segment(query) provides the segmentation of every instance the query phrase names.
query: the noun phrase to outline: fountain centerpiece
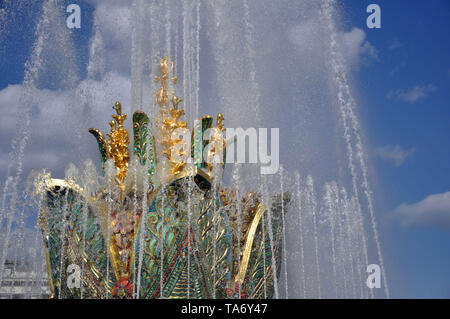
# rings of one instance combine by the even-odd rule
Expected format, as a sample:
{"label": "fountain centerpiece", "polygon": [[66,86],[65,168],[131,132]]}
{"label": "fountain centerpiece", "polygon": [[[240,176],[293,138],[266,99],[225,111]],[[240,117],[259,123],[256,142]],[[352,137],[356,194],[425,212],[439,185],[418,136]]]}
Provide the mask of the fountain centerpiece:
{"label": "fountain centerpiece", "polygon": [[[155,80],[161,84],[154,100],[160,109],[160,116],[152,121],[142,110],[133,113],[133,155],[129,152],[130,137],[124,126],[127,117],[118,101],[113,108],[116,113],[110,123],[111,131],[107,135],[108,139],[97,129],[88,130],[96,137],[100,151],[103,173],[97,187],[77,184],[71,177],[64,180],[52,179],[49,174],[41,174],[37,180],[37,190],[43,200],[39,218],[45,245],[50,289],[54,298],[271,298],[280,268],[282,225],[281,220],[290,197],[287,193],[267,198],[256,192],[241,195],[238,190],[224,188],[221,184],[227,142],[224,137],[223,115],[218,114],[215,128],[211,116],[203,116],[190,132],[185,121],[179,120],[185,113],[178,105],[183,101],[170,90],[177,84],[177,77],[173,75],[173,65],[166,56],[160,60],[160,75]],[[188,130],[191,138],[191,144],[180,138],[179,131]],[[223,160],[219,162],[207,160],[218,156]]]}

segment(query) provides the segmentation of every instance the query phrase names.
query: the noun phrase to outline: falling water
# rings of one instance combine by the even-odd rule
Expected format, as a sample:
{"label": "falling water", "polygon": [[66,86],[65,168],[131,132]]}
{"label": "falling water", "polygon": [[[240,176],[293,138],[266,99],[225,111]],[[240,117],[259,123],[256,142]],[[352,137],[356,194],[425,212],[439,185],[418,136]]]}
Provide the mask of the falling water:
{"label": "falling water", "polygon": [[[337,264],[335,244],[336,240],[335,239],[335,219],[336,207],[333,207],[333,202],[331,196],[332,196],[331,191],[331,187],[329,184],[325,186],[325,193],[324,200],[326,204],[328,211],[328,216],[330,224],[331,251],[332,255],[333,278],[335,290],[335,296],[338,297],[338,293],[337,276],[336,266]],[[346,282],[346,280],[343,281]]]}
{"label": "falling water", "polygon": [[[283,254],[284,272],[285,286],[285,298],[288,299],[289,297],[288,290],[288,277],[287,260],[286,235],[285,214],[284,200],[282,197],[281,202],[281,207],[282,229],[282,234],[283,242],[282,240]],[[280,176],[280,192],[283,196],[284,193],[283,168],[281,165],[279,172]]]}
{"label": "falling water", "polygon": [[[265,218],[266,220],[265,214],[262,214],[261,218],[262,224],[262,242],[265,243],[266,241],[266,225]],[[267,298],[267,270],[265,266],[264,269],[264,298]],[[265,199],[267,194],[264,185],[263,180],[261,177],[260,188],[260,193],[264,200],[264,197]],[[263,264],[266,265],[266,254],[263,254]],[[265,204],[263,200],[261,205],[266,205],[266,202]]]}
{"label": "falling water", "polygon": [[[25,153],[30,137],[31,116],[33,104],[33,94],[37,86],[44,85],[47,79],[43,75],[43,71],[48,71],[49,67],[44,64],[49,63],[45,59],[49,53],[46,45],[51,36],[55,36],[57,46],[54,50],[53,54],[67,54],[67,62],[75,64],[70,49],[73,47],[65,27],[53,28],[50,24],[50,20],[62,26],[63,18],[59,10],[61,6],[59,1],[55,0],[47,0],[43,5],[42,9],[43,13],[41,18],[37,25],[36,32],[36,41],[33,46],[32,53],[25,67],[25,72],[23,84],[25,92],[21,99],[24,109],[18,122],[16,136],[12,142],[12,150],[9,156],[10,160],[7,170],[7,178],[4,190],[12,192],[12,197],[9,202],[9,206],[7,209],[6,196],[2,198],[0,217],[0,226],[4,218],[7,219],[7,228],[0,257],[0,284],[2,281],[5,261],[13,223],[17,203],[20,199],[19,185],[22,177]],[[60,81],[60,85],[67,88],[71,87],[77,79],[76,69],[72,68],[66,73],[61,69],[54,74],[55,79]],[[13,169],[15,164],[15,174],[11,176]],[[63,52],[66,50],[70,52]]]}
{"label": "falling water", "polygon": [[[67,219],[68,215],[68,204],[69,206],[68,198],[69,192],[65,192],[64,204],[63,209],[63,217],[61,221],[59,226],[60,228],[60,241],[61,243],[60,254],[59,277],[58,298],[61,298],[61,294],[63,282],[62,278],[64,272],[63,269],[64,262],[66,254],[65,245],[64,246],[65,240],[65,236]],[[68,172],[70,168],[71,167],[69,167]]]}
{"label": "falling water", "polygon": [[[8,228],[7,233],[4,239],[4,243],[2,249],[2,254],[0,257],[0,283],[2,282],[4,267],[8,245],[10,233],[10,228],[11,228],[10,224],[12,223],[12,217],[11,215],[8,221]],[[1,222],[3,222],[4,215],[7,215],[7,211],[5,206],[7,205],[7,196],[9,188],[9,184],[13,182],[13,178],[12,176],[8,176],[4,186],[1,206],[0,217]]]}
{"label": "falling water", "polygon": [[[139,255],[137,275],[136,297],[138,300],[140,296],[141,284],[141,280],[143,260],[144,250],[144,232],[139,230],[138,234],[139,236],[137,242],[139,249]],[[141,208],[142,210],[140,227],[144,227],[146,222],[147,218],[148,207],[147,206],[148,192],[150,185],[148,178],[145,178],[145,176],[142,176],[143,188],[142,200],[142,204]],[[146,161],[145,166],[144,165],[146,173],[150,167],[150,161]],[[150,143],[147,143],[146,148],[146,154],[148,154],[150,150]],[[152,128],[150,124],[150,131]],[[135,268],[136,262],[134,266]]]}
{"label": "falling water", "polygon": [[[222,174],[220,164],[213,164],[213,175],[214,177],[212,183],[212,194],[213,194],[212,198],[213,202],[212,201],[213,211],[213,238],[215,239],[217,235],[217,229],[219,217],[221,212],[218,211],[217,200],[220,198],[218,194],[218,180]],[[217,295],[216,286],[216,276],[217,276],[216,272],[217,252],[216,253],[217,248],[217,244],[216,240],[213,240],[213,257],[212,261],[213,281],[213,293],[212,295],[213,299],[216,299],[216,293]]]}
{"label": "falling water", "polygon": [[[338,47],[337,36],[335,28],[333,24],[334,6],[335,0],[325,0],[323,7],[323,14],[329,30],[330,38],[330,62],[338,92],[338,98],[343,122],[345,129],[345,139],[347,143],[347,147],[349,159],[348,159],[351,171],[354,187],[354,191],[357,197],[356,174],[353,162],[353,145],[356,149],[356,157],[359,162],[359,167],[361,171],[363,191],[366,197],[370,218],[371,225],[374,236],[381,270],[384,284],[384,291],[387,298],[389,298],[389,291],[384,266],[383,258],[374,214],[372,194],[368,180],[367,166],[365,161],[360,132],[359,123],[354,110],[355,106],[355,102],[348,83],[347,74],[341,53]],[[351,129],[356,142],[351,142],[351,135],[350,131]],[[366,264],[369,264],[366,256]],[[370,291],[373,298],[373,290]]]}
{"label": "falling water", "polygon": [[[345,261],[345,256],[348,256],[350,261],[350,268],[352,288],[353,296],[356,297],[355,287],[354,283],[355,277],[354,272],[354,267],[353,252],[351,248],[352,246],[351,237],[350,239],[351,233],[350,218],[347,214],[349,213],[347,193],[344,189],[340,192],[342,193],[341,198],[336,199],[337,203],[337,207],[339,207],[340,232],[341,253],[341,260],[342,270],[344,274],[344,285],[346,285],[348,281],[347,268]],[[361,272],[358,270],[360,286],[362,289],[362,283]],[[336,185],[335,194],[337,196],[339,196],[337,187]],[[357,265],[360,265],[359,259],[357,259]],[[345,225],[347,227],[345,230]],[[346,289],[343,291],[346,292]]]}
{"label": "falling water", "polygon": [[196,10],[195,15],[196,19],[195,28],[195,47],[194,45],[196,55],[194,64],[195,66],[194,89],[195,87],[195,101],[194,106],[195,104],[194,118],[197,119],[199,118],[199,104],[200,82],[200,30],[201,26],[200,17],[200,4],[201,4],[200,0],[195,0],[195,7]]}
{"label": "falling water", "polygon": [[[156,91],[156,83],[152,80],[158,75],[158,68],[159,58],[164,56],[161,53],[162,43],[160,39],[160,26],[158,20],[160,16],[160,12],[158,10],[158,2],[152,2],[149,9],[150,11],[150,23],[151,29],[150,36],[151,44],[150,69],[150,94]],[[150,105],[149,109],[144,109],[142,110],[147,111],[151,119],[155,118],[159,112],[155,103],[149,103]],[[153,95],[151,95],[148,101],[153,101],[154,99]]]}
{"label": "falling water", "polygon": [[[24,200],[21,204],[19,221],[18,224],[18,239],[16,243],[18,249],[14,249],[14,255],[13,260],[14,264],[13,268],[12,273],[16,272],[18,264],[25,265],[25,255],[26,257],[25,248],[24,235],[25,229],[25,215],[26,201]],[[28,177],[25,189],[25,194],[29,194],[31,189],[32,183]],[[13,298],[13,295],[11,293],[10,298]]]}
{"label": "falling water", "polygon": [[[105,162],[105,172],[107,187],[107,203],[108,201],[107,210],[107,225],[111,225],[111,216],[113,211],[112,202],[113,204],[112,192],[113,178],[115,171],[114,163],[110,160]],[[107,251],[107,263],[106,278],[106,282],[110,283],[110,272],[111,254],[110,249],[106,249]],[[110,247],[111,235],[111,230],[108,226],[107,233],[107,237],[105,243],[105,247]]]}
{"label": "falling water", "polygon": [[[274,243],[273,235],[272,216],[270,197],[266,196],[263,199],[264,206],[268,208],[266,213],[267,213],[268,232],[269,236],[271,251],[271,259],[272,271],[274,290],[274,298],[279,300],[278,280],[277,276],[278,270],[277,264],[275,260]],[[268,187],[266,178],[262,177],[262,182],[264,190],[263,194],[268,194]]]}
{"label": "falling water", "polygon": [[[24,240],[25,224],[25,212],[26,202],[25,200],[21,202],[20,214],[18,224],[18,239],[16,243],[19,249],[15,249],[14,253],[13,262],[14,264],[12,273],[15,273],[17,269],[18,264],[24,264],[24,257],[26,256],[24,252],[25,248]],[[30,180],[28,179],[25,190],[25,194],[29,194],[31,186]],[[10,297],[12,299],[12,293]]]}
{"label": "falling water", "polygon": [[[169,1],[165,1],[165,7],[164,5],[165,15],[165,41],[166,39],[165,47],[165,51],[170,58],[171,55],[171,33],[172,35],[171,28],[172,24],[171,7],[171,2]],[[169,81],[169,87],[171,83]]]}
{"label": "falling water", "polygon": [[[160,235],[159,246],[160,244],[160,279],[159,277],[160,285],[160,289],[159,287],[160,294],[160,298],[164,298],[163,291],[163,287],[164,287],[163,283],[164,273],[164,246],[165,228],[164,230],[165,224],[165,220],[164,216],[162,216],[160,221],[160,225],[159,227],[161,232]],[[165,206],[165,200],[163,197],[162,204],[163,209]],[[164,209],[162,213],[165,213]],[[190,228],[190,223],[189,226]]]}
{"label": "falling water", "polygon": [[[346,242],[347,238],[346,230],[344,230],[345,221],[342,220],[345,218],[345,207],[343,212],[342,208],[339,204],[337,194],[337,189],[335,189],[336,184],[328,185],[328,199],[331,203],[329,205],[335,209],[334,214],[335,217],[338,222],[334,224],[339,228],[335,233],[338,239],[336,244],[339,245],[335,248],[335,252],[336,263],[336,267],[340,267],[340,273],[343,273],[341,278],[343,289],[343,297],[347,297],[347,288],[348,284],[352,282],[353,278],[353,258],[351,250],[348,251],[349,244],[350,243]],[[346,261],[350,259],[350,267],[352,270],[352,276],[348,277],[348,267]],[[339,257],[336,257],[337,253]],[[344,204],[346,201],[344,199]]]}
{"label": "falling water", "polygon": [[260,106],[261,94],[259,86],[259,82],[256,75],[256,70],[255,61],[256,57],[255,50],[254,27],[251,21],[250,14],[250,10],[248,0],[243,0],[244,12],[245,36],[246,50],[248,55],[247,58],[247,63],[248,65],[251,89],[249,95],[253,97],[253,103],[254,113],[256,117],[256,123],[260,124],[261,121],[260,116]]}
{"label": "falling water", "polygon": [[187,299],[191,298],[190,297],[190,291],[191,291],[190,287],[191,283],[190,272],[190,267],[191,259],[190,261],[192,247],[191,246],[191,227],[192,205],[192,186],[193,188],[192,178],[188,178],[188,188],[187,192],[188,196],[188,208],[187,212],[188,220],[188,226],[187,233],[188,231],[187,242],[188,242],[187,249]]}
{"label": "falling water", "polygon": [[319,260],[319,247],[317,227],[317,206],[315,198],[314,185],[313,179],[309,174],[306,181],[308,194],[308,201],[311,210],[313,221],[314,240],[315,260],[316,276],[317,284],[318,298],[320,299],[322,294],[321,291],[320,265]]}
{"label": "falling water", "polygon": [[[83,204],[82,217],[83,222],[82,223],[83,225],[82,250],[81,256],[84,256],[86,251],[86,237],[88,220],[88,216],[89,206],[88,198],[87,196],[84,200]],[[93,193],[93,191],[89,182],[89,178],[88,180],[85,175],[84,177],[83,175],[84,183],[88,188],[87,189],[87,193],[89,194]],[[84,261],[81,265],[81,277],[82,279],[85,272],[85,264]],[[80,290],[80,298],[83,299],[84,295],[84,286],[82,285]],[[92,173],[89,168],[90,167],[85,167],[85,173]]]}
{"label": "falling water", "polygon": [[42,248],[38,250],[39,246],[37,244],[41,234],[41,233],[37,226],[34,231],[34,241],[35,245],[32,250],[32,261],[34,265],[32,275],[34,275],[31,279],[32,281],[30,287],[29,298],[35,294],[40,287],[38,287],[38,283],[39,283],[43,273],[42,260],[41,256]]}
{"label": "falling water", "polygon": [[[269,209],[262,216],[263,237],[268,234],[272,252],[272,267],[274,286],[274,297],[278,299],[283,288],[285,297],[374,297],[373,291],[366,288],[364,274],[369,261],[370,236],[366,231],[365,220],[366,205],[384,281],[385,296],[389,294],[374,213],[372,197],[360,134],[359,122],[355,114],[356,105],[347,79],[346,66],[341,55],[335,23],[334,0],[324,0],[321,15],[329,34],[328,52],[331,82],[337,93],[338,112],[343,125],[343,139],[345,146],[351,183],[347,194],[346,183],[333,175],[326,181],[304,168],[303,174],[310,174],[304,182],[298,171],[290,175],[291,168],[282,168],[275,177],[247,175],[245,166],[235,165],[231,172],[230,183],[240,197],[248,188],[260,191],[262,203]],[[186,118],[190,123],[199,118],[201,96],[208,93],[203,83],[209,81],[216,86],[212,88],[215,107],[223,113],[231,127],[262,126],[264,116],[273,117],[273,105],[267,105],[267,92],[277,91],[278,87],[267,87],[268,81],[259,81],[266,69],[257,62],[268,52],[257,51],[259,28],[257,17],[260,6],[247,0],[229,1],[218,1],[213,4],[199,1],[155,1],[133,0],[132,7],[130,59],[131,97],[131,111],[142,109],[150,115],[151,128],[159,111],[152,98],[157,86],[152,79],[157,75],[159,58],[168,54],[170,60],[175,61],[182,77],[181,89]],[[32,100],[45,59],[44,48],[53,40],[45,37],[42,25],[37,31],[37,39],[25,73],[24,116],[13,143],[7,177],[4,182],[0,205],[1,223],[7,226],[1,243],[0,270],[0,284],[16,215],[19,220],[19,243],[23,242],[24,214],[25,206],[20,204],[19,187],[24,169],[23,160],[30,133]],[[285,192],[294,193],[293,200],[287,204],[282,200],[282,265],[276,266],[272,222],[272,195]],[[88,79],[101,78],[106,72],[102,34],[96,19],[90,47],[90,59],[88,65]],[[140,298],[144,243],[143,232],[135,228],[140,259],[133,264],[134,283],[137,288],[135,297]],[[133,212],[136,225],[138,207],[142,210],[141,225],[145,224],[147,209],[147,189],[151,186],[147,178],[142,178],[144,188],[142,203],[138,202],[136,192],[133,199]],[[56,15],[57,0],[46,0],[40,24]],[[39,283],[39,271],[42,265],[38,244],[31,257],[34,263],[34,282]],[[188,298],[191,298],[191,233],[189,230],[187,262]],[[163,297],[164,237],[160,237],[160,297]],[[237,201],[238,245],[239,254],[242,222],[242,203]],[[111,192],[111,178],[114,174],[113,164],[108,162],[106,166],[106,188]],[[188,197],[188,227],[190,230],[195,203]],[[65,86],[70,87],[76,82],[76,72],[70,68]],[[140,179],[135,162],[131,171],[135,190]],[[200,64],[203,54],[213,56],[214,65]],[[218,184],[214,179],[212,198],[216,206]],[[110,253],[107,249],[107,278],[110,279]],[[112,199],[108,198],[108,225],[112,210]],[[75,178],[83,173],[68,170],[67,176]],[[89,186],[88,177],[80,178],[81,186]],[[87,93],[84,97],[88,106],[94,98]],[[62,238],[65,231],[65,218],[60,224]],[[57,39],[57,46],[67,45],[67,40]],[[188,195],[196,185],[188,180]],[[215,211],[213,232],[215,238],[217,215]],[[82,218],[86,221],[87,209],[85,204]],[[324,185],[324,194],[314,191]],[[214,283],[217,275],[214,267],[212,275]],[[112,236],[108,229],[107,247]],[[291,228],[296,237],[287,236]],[[215,242],[213,262],[217,259]],[[36,227],[35,238],[41,240]],[[280,113],[288,113],[280,105]],[[161,149],[157,145],[157,155],[161,155]],[[60,286],[64,277],[60,271]],[[290,259],[297,268],[289,266]],[[83,172],[89,172],[90,168],[84,167]],[[64,246],[59,253],[65,255]],[[263,294],[267,295],[265,282]],[[308,91],[295,94],[307,95]],[[241,111],[244,107],[248,108],[246,113]],[[83,237],[83,249],[87,243]],[[264,270],[264,279],[269,276]]]}
{"label": "falling water", "polygon": [[[241,242],[242,238],[241,237],[242,231],[241,233],[242,227],[242,212],[243,214],[241,198],[242,196],[241,190],[242,190],[241,182],[241,178],[240,171],[242,165],[238,164],[233,167],[233,173],[232,180],[236,195],[235,200],[237,225],[236,234],[235,233],[236,239],[236,244],[238,248],[238,256],[241,256],[241,249],[242,251]],[[241,265],[241,261],[242,260],[238,259],[238,264],[237,269],[240,269]],[[241,285],[239,285],[239,299],[241,295]],[[240,275],[240,271],[239,274],[238,281],[241,281]]]}
{"label": "falling water", "polygon": [[132,105],[131,110],[133,112],[141,108],[143,104],[143,86],[144,64],[144,52],[143,43],[145,35],[145,28],[146,21],[145,21],[147,9],[147,2],[143,0],[135,0],[132,5],[133,7],[132,32],[131,59],[131,79],[132,83],[131,88]]}
{"label": "falling water", "polygon": [[[190,11],[191,6],[189,2],[183,2],[182,6],[183,10],[182,16],[183,20],[183,94],[185,102],[186,108],[192,108],[191,91],[192,93],[190,85],[191,83],[190,74],[191,76],[190,67],[191,58],[190,27],[190,16],[191,18]],[[193,116],[193,112],[190,112],[191,120]]]}
{"label": "falling water", "polygon": [[300,174],[297,170],[295,173],[295,189],[297,197],[298,213],[299,224],[298,224],[300,248],[300,256],[301,270],[302,290],[302,294],[303,298],[306,298],[306,276],[305,269],[304,246],[303,232],[302,211],[302,200],[300,184]]}

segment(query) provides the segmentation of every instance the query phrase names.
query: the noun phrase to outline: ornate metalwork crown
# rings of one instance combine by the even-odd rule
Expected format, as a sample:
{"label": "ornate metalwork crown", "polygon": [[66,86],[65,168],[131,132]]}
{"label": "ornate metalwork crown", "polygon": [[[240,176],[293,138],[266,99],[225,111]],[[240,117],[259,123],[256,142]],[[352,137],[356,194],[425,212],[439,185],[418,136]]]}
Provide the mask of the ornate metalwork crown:
{"label": "ornate metalwork crown", "polygon": [[[153,184],[158,184],[162,181],[156,179],[170,180],[181,174],[192,175],[194,171],[204,176],[209,183],[212,179],[213,162],[207,160],[220,152],[222,157],[221,166],[225,164],[225,154],[226,142],[223,136],[225,131],[222,114],[218,113],[216,123],[217,127],[213,127],[213,118],[208,115],[203,117],[194,127],[191,134],[191,143],[187,143],[180,135],[190,133],[186,122],[179,119],[186,114],[183,109],[179,109],[179,105],[183,100],[173,93],[169,93],[169,83],[177,84],[178,78],[173,75],[174,64],[169,62],[167,57],[160,59],[160,75],[154,79],[162,85],[155,95],[155,103],[160,107],[160,116],[155,119],[156,131],[154,136],[149,128],[150,122],[148,117],[143,111],[138,111],[133,114],[134,144],[134,152],[142,165],[148,165],[150,178]],[[123,190],[130,157],[128,149],[129,141],[128,133],[122,124],[127,118],[127,114],[122,114],[120,102],[116,102],[114,108],[117,114],[113,115],[113,119],[110,123],[111,131],[108,135],[108,142],[99,130],[92,128],[88,131],[96,137],[99,146],[103,170],[106,160],[112,159],[117,171],[116,180]],[[152,176],[156,173],[158,155],[167,158],[171,168],[160,174],[156,178]],[[209,138],[205,138],[206,130],[212,130],[213,134]],[[193,163],[197,170],[187,168],[187,163]],[[208,151],[205,158],[204,152],[207,145],[211,145]],[[161,154],[156,154],[159,146]],[[155,137],[159,137],[159,145]]]}
{"label": "ornate metalwork crown", "polygon": [[[225,146],[223,116],[218,114],[215,128],[211,116],[203,116],[190,133],[191,144],[180,138],[180,133],[188,130],[186,122],[180,119],[185,113],[178,105],[183,101],[169,90],[169,84],[177,84],[177,77],[173,75],[173,65],[166,56],[160,60],[160,76],[155,78],[161,85],[154,100],[160,109],[160,116],[154,120],[153,132],[148,116],[139,110],[133,114],[133,156],[129,151],[129,134],[123,125],[127,117],[118,101],[114,106],[114,114],[108,139],[97,129],[88,130],[97,138],[104,176],[102,185],[95,189],[78,185],[72,180],[58,180],[44,174],[38,179],[37,186],[44,201],[39,218],[45,243],[51,290],[54,298],[233,298],[271,298],[273,291],[274,276],[278,276],[280,260],[281,217],[289,199],[289,194],[277,195],[265,200],[259,193],[248,193],[243,197],[239,192],[221,187],[220,180],[214,173],[214,165],[203,157],[221,155],[223,160],[219,165],[223,167]],[[212,129],[213,133],[205,136],[207,129]]]}

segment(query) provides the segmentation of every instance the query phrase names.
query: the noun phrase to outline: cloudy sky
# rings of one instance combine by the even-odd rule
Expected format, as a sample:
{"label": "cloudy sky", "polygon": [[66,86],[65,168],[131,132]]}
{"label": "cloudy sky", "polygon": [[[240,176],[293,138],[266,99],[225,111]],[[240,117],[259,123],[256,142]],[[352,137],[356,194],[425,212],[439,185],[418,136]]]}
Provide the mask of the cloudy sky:
{"label": "cloudy sky", "polygon": [[[450,44],[447,40],[450,32],[450,4],[445,0],[417,1],[377,1],[381,8],[381,29],[369,29],[366,25],[366,7],[375,1],[337,1],[341,19],[336,27],[337,39],[348,67],[363,132],[376,204],[376,212],[392,297],[450,297],[450,151],[448,145],[450,134]],[[106,131],[107,123],[104,114],[110,114],[113,103],[119,99],[128,113],[133,106],[130,91],[133,83],[132,44],[133,21],[140,18],[126,1],[45,1],[34,1],[0,1],[0,111],[0,188],[4,187],[9,166],[20,154],[20,147],[11,147],[14,140],[21,140],[25,134],[29,139],[23,158],[23,177],[32,169],[49,167],[55,177],[63,177],[68,162],[81,163],[87,156],[97,160],[96,147],[92,137],[85,133],[90,126]],[[265,1],[263,5],[254,6],[250,14],[254,27],[254,59],[258,73],[261,105],[258,114],[242,124],[242,100],[254,100],[254,96],[247,96],[249,81],[239,82],[240,75],[251,77],[251,66],[240,60],[245,45],[229,46],[227,36],[235,37],[231,44],[245,42],[238,14],[233,14],[233,6],[211,8],[215,18],[204,18],[200,40],[200,114],[223,112],[228,125],[279,127],[281,132],[280,161],[289,170],[298,169],[322,181],[339,179],[343,165],[336,137],[335,117],[330,115],[330,96],[324,93],[328,86],[329,76],[324,66],[327,32],[318,16],[314,1]],[[81,29],[67,29],[65,7],[72,3],[80,4],[82,12]],[[232,73],[219,64],[217,71],[225,83],[212,79],[210,70],[218,58],[235,67]],[[22,131],[28,114],[24,105],[31,105],[29,133]],[[142,41],[142,51],[147,52],[151,47],[151,41]],[[151,61],[145,56],[141,64],[146,71]],[[37,42],[37,46],[43,59],[33,60]],[[149,77],[143,77],[144,87],[150,88]],[[201,13],[210,8],[202,2]],[[217,102],[217,96],[226,96],[223,101]],[[47,20],[40,20],[45,9]],[[145,33],[147,26],[137,32]],[[220,33],[221,28],[227,29],[226,33]]]}
{"label": "cloudy sky", "polygon": [[[448,101],[450,82],[450,44],[444,40],[450,33],[450,4],[446,1],[378,1],[382,9],[382,28],[377,30],[365,30],[367,38],[377,51],[378,61],[360,69],[357,76],[359,94],[364,103],[362,115],[366,127],[376,173],[373,179],[376,184],[382,215],[379,226],[387,240],[385,245],[386,257],[392,265],[391,284],[401,288],[398,293],[405,296],[436,297],[450,297],[450,254],[448,250],[450,239],[449,219],[450,215],[449,190],[450,174],[450,154],[448,145],[450,136],[450,110]],[[343,5],[348,11],[348,19],[364,30],[364,20],[360,15],[368,1]]]}

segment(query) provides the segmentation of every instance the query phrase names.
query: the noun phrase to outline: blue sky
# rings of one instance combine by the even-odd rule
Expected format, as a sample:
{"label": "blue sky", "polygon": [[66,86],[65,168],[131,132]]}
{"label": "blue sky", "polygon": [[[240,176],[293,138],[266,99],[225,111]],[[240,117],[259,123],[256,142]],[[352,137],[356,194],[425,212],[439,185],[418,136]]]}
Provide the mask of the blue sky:
{"label": "blue sky", "polygon": [[[376,171],[374,179],[380,209],[386,213],[380,213],[379,226],[382,234],[386,259],[392,268],[390,282],[398,280],[398,284],[391,284],[392,296],[427,297],[450,297],[450,235],[448,222],[450,213],[448,202],[442,217],[442,224],[425,219],[405,227],[391,219],[392,211],[403,203],[410,204],[419,202],[430,195],[447,193],[450,188],[450,150],[449,146],[450,130],[450,43],[448,39],[450,32],[450,2],[434,0],[430,1],[346,1],[343,7],[348,18],[356,26],[366,31],[367,39],[377,50],[379,59],[359,69],[356,82],[360,96],[362,121],[365,125]],[[382,14],[382,29],[369,29],[365,27],[365,7],[372,2],[380,5]]]}
{"label": "blue sky", "polygon": [[[360,0],[339,1],[343,17],[343,32],[351,32],[355,27],[362,31],[371,53],[362,56],[353,73],[354,89],[357,93],[358,109],[365,135],[372,173],[371,179],[375,193],[378,224],[392,297],[429,297],[450,298],[450,200],[444,194],[450,191],[450,150],[449,146],[450,128],[450,44],[450,2],[445,0],[416,1]],[[0,37],[2,44],[0,60],[0,90],[23,81],[25,63],[30,53],[31,46],[35,39],[33,29],[40,12],[40,0],[33,5],[17,5],[13,23],[2,26]],[[75,45],[75,54],[80,64],[80,78],[86,78],[89,50],[89,39],[92,35],[93,12],[96,1],[90,1],[90,5],[82,1],[83,26],[81,30],[71,32]],[[368,29],[366,25],[366,6],[376,2],[381,8],[381,29]],[[0,148],[4,153],[8,150],[12,135],[3,135],[0,141]],[[5,2],[0,0],[0,8],[5,7]],[[9,106],[2,104],[2,111]],[[63,1],[67,5],[73,1]]]}

